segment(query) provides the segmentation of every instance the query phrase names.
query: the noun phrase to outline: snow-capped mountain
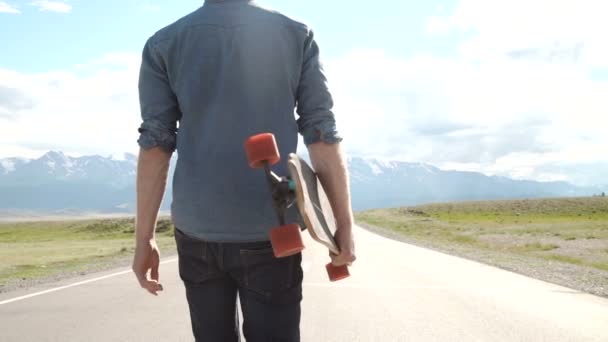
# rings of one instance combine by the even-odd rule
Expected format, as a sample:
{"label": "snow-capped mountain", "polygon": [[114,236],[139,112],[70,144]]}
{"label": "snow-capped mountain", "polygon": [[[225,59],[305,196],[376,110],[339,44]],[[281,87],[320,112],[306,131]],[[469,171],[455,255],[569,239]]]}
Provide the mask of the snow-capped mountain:
{"label": "snow-capped mountain", "polygon": [[120,187],[130,184],[135,174],[135,169],[137,161],[135,155],[125,153],[124,160],[118,160],[97,156],[85,156],[77,158],[67,156],[61,152],[50,151],[38,159],[30,160],[19,158],[0,159],[0,185],[11,186],[45,184],[52,182],[102,182],[115,187]]}
{"label": "snow-capped mountain", "polygon": [[5,175],[9,173],[13,172],[24,164],[28,162],[28,160],[23,158],[9,158],[5,159],[0,159],[0,175]]}
{"label": "snow-capped mountain", "polygon": [[351,180],[353,206],[357,209],[389,207],[434,202],[469,200],[482,200],[516,198],[552,197],[573,196],[589,196],[601,192],[599,189],[578,187],[565,182],[544,182],[513,180],[505,177],[487,176],[480,173],[442,170],[427,164],[399,162],[392,161],[388,162],[375,159],[351,158],[348,161]]}
{"label": "snow-capped mountain", "polygon": [[[42,157],[32,160],[17,158],[0,159],[0,212],[4,209],[18,210],[75,211],[82,210],[104,212],[133,212],[135,201],[136,156],[127,153],[122,160],[97,156],[70,157],[60,152],[48,152]],[[441,201],[573,196],[588,196],[607,190],[603,189],[577,187],[564,182],[549,182],[519,181],[501,177],[489,177],[479,173],[440,170],[432,165],[362,158],[348,158],[349,166],[354,210],[398,206]],[[171,202],[171,181],[168,186],[162,209],[167,210]],[[173,160],[170,175],[175,169]]]}
{"label": "snow-capped mountain", "polygon": [[[50,151],[37,159],[11,158],[0,160],[0,208],[48,210],[71,209],[84,209],[112,211],[115,207],[134,202],[133,190],[137,160],[135,155],[125,153],[124,160],[116,160],[110,157],[95,156],[71,157],[61,152]],[[133,207],[129,204],[126,208]]]}

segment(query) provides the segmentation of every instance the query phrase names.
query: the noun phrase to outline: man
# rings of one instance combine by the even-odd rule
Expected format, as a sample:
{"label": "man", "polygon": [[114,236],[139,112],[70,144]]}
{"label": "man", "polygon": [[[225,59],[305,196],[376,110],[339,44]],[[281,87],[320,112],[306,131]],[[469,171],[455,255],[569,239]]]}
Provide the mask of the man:
{"label": "man", "polygon": [[[325,188],[337,218],[337,240],[342,254],[330,256],[336,266],[351,264],[355,259],[348,177],[332,110],[332,101],[319,59],[319,51],[312,32],[307,26],[245,0],[206,1],[201,8],[153,35],[144,47],[139,86],[142,119],[137,184],[136,250],[132,267],[142,288],[155,295],[162,290],[159,281],[159,251],[154,238],[154,230],[160,205],[165,188],[171,154],[176,150],[179,156],[174,176],[172,218],[175,224],[180,276],[185,285],[193,332],[197,341],[238,341],[237,292],[243,313],[243,331],[248,341],[299,341],[300,303],[302,299],[302,281],[301,254],[278,259],[273,256],[269,240],[269,230],[278,225],[264,178],[260,172],[249,169],[243,145],[248,136],[268,131],[275,134],[281,155],[297,151],[297,133],[302,133],[313,164]],[[286,157],[274,169],[279,174],[287,175]],[[300,222],[294,207],[287,214],[287,222]]]}

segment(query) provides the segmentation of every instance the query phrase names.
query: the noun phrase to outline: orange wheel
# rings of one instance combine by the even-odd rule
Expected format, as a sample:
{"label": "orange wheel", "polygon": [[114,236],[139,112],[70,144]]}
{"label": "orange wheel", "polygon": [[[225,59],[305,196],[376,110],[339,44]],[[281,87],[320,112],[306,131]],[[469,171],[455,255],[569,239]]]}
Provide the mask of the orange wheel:
{"label": "orange wheel", "polygon": [[291,224],[278,227],[271,230],[270,235],[273,250],[275,257],[280,258],[294,255],[300,252],[304,249],[304,246],[299,225],[295,224]]}
{"label": "orange wheel", "polygon": [[347,266],[346,265],[342,266],[335,266],[331,263],[330,263],[326,265],[326,268],[330,281],[334,282],[337,281],[344,279],[350,276],[350,274]]}
{"label": "orange wheel", "polygon": [[249,163],[252,168],[258,168],[263,166],[265,161],[272,165],[276,164],[280,159],[280,155],[274,135],[270,133],[264,133],[249,137],[245,143],[245,148]]}

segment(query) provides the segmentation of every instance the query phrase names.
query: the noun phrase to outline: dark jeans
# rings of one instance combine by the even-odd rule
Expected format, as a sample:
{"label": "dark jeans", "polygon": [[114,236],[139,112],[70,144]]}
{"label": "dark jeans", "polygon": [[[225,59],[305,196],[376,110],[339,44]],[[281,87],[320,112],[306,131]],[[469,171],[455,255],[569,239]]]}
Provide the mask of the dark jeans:
{"label": "dark jeans", "polygon": [[248,342],[291,341],[300,341],[299,327],[301,314],[300,303],[302,299],[302,281],[301,254],[279,259],[274,257],[270,242],[236,243],[212,243],[193,238],[176,229],[175,235],[179,258],[179,274],[185,285],[190,312],[193,333],[197,342],[225,342],[238,341],[238,316],[236,308],[236,297],[238,292],[243,316],[243,333]]}

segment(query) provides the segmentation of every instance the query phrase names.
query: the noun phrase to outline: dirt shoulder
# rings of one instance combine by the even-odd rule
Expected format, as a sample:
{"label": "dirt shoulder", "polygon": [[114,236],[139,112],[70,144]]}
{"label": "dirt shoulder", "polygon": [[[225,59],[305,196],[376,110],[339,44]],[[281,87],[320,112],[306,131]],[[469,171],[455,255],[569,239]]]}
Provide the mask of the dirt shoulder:
{"label": "dirt shoulder", "polygon": [[393,230],[372,225],[361,222],[356,222],[360,227],[385,237],[413,245],[472,260],[537,279],[584,292],[608,298],[608,271],[601,270],[584,266],[536,258],[532,257],[477,248],[469,245],[449,244],[449,243],[412,238]]}

